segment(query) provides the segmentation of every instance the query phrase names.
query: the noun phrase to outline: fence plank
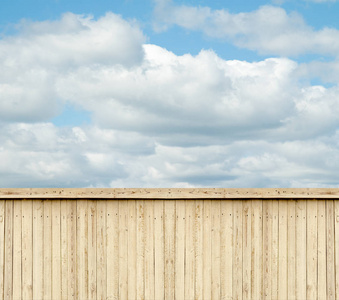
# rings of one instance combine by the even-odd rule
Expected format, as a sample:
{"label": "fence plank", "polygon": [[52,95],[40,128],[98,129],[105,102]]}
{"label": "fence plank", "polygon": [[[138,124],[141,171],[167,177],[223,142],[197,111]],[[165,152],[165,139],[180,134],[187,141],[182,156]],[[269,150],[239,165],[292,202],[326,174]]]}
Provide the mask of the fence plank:
{"label": "fence plank", "polygon": [[175,275],[175,264],[174,266],[175,258],[175,235],[173,234],[175,231],[175,200],[167,200],[164,204],[164,248],[165,258],[164,256],[165,264],[165,276],[164,280],[165,284],[165,299],[174,299],[175,278],[174,273]]}
{"label": "fence plank", "polygon": [[136,299],[144,299],[145,289],[144,265],[145,259],[145,223],[144,204],[144,200],[136,200],[136,229],[137,227],[136,235],[137,233],[136,240],[136,273],[137,277],[136,286]]}
{"label": "fence plank", "polygon": [[244,200],[243,203],[243,254],[243,271],[242,269],[243,275],[243,300],[251,300],[251,262],[252,244],[251,246],[252,241],[251,236],[252,202],[251,200]]}
{"label": "fence plank", "polygon": [[263,275],[262,268],[262,252],[263,254],[262,247],[262,200],[252,200],[252,275],[252,299],[262,299],[262,273]]}
{"label": "fence plank", "polygon": [[107,205],[107,299],[109,300],[113,299],[115,300],[119,299],[119,201],[108,201],[106,205]]}
{"label": "fence plank", "polygon": [[233,268],[232,266],[233,274],[232,283],[233,299],[242,299],[242,233],[242,201],[234,201],[233,204],[233,248],[233,255],[232,253],[233,261]]}
{"label": "fence plank", "polygon": [[22,288],[22,299],[32,299],[33,297],[33,263],[33,209],[32,211],[33,204],[32,200],[23,200],[22,203],[22,264],[22,283],[23,281]]}
{"label": "fence plank", "polygon": [[[204,207],[203,214],[204,212],[203,227],[203,283],[203,299],[210,299],[212,291],[211,288],[211,265],[212,261],[211,260],[212,256],[211,254],[212,248],[211,250],[212,245],[211,240],[211,210],[212,200],[204,200]],[[183,239],[185,239],[185,236],[183,232]],[[180,299],[179,296],[175,298]]]}
{"label": "fence plank", "polygon": [[22,200],[14,200],[13,210],[14,208],[13,217],[13,299],[22,299],[22,265],[21,263],[22,253]]}
{"label": "fence plank", "polygon": [[195,294],[195,260],[194,237],[194,228],[195,206],[195,200],[187,200],[186,203],[186,246],[185,269],[186,267],[185,274],[185,299],[194,299]]}
{"label": "fence plank", "polygon": [[307,200],[307,225],[306,223],[307,229],[307,272],[306,276],[307,282],[307,299],[311,300],[313,299],[317,299],[317,200]]}
{"label": "fence plank", "polygon": [[287,200],[288,208],[288,218],[287,222],[288,226],[287,240],[288,254],[287,253],[288,261],[288,274],[287,278],[288,286],[288,299],[296,299],[296,258],[295,260],[296,254],[296,233],[295,226],[296,222],[295,217],[295,200]]}
{"label": "fence plank", "polygon": [[272,293],[271,295],[272,287],[271,281],[272,279],[271,265],[272,243],[272,200],[263,201],[263,299],[272,299]]}
{"label": "fence plank", "polygon": [[[212,265],[211,263],[212,271],[212,295],[211,299],[220,299],[221,291],[220,279],[221,275],[221,269],[225,267],[220,265],[221,263],[220,253],[221,247],[221,243],[225,245],[226,241],[224,240],[224,236],[221,236],[220,228],[221,222],[220,213],[221,215],[224,211],[223,207],[220,206],[223,201],[217,200],[213,201],[211,211],[211,229],[212,251]],[[186,230],[186,236],[188,233]]]}
{"label": "fence plank", "polygon": [[98,200],[97,203],[97,263],[96,261],[97,268],[97,299],[102,299],[100,300],[106,299],[107,295],[107,279],[106,268],[107,254],[106,250],[107,245],[106,244],[107,238],[106,233],[107,235],[106,228],[107,224],[106,223],[106,200]]}
{"label": "fence plank", "polygon": [[12,299],[13,293],[13,236],[13,200],[6,200],[5,209],[5,246],[4,261],[5,265],[4,270],[4,299]]}
{"label": "fence plank", "polygon": [[155,299],[164,299],[165,294],[164,277],[164,226],[163,217],[164,219],[163,213],[164,214],[163,208],[164,200],[156,201],[154,203],[154,249],[155,263],[154,267],[155,277]]}
{"label": "fence plank", "polygon": [[[89,299],[96,299],[97,295],[97,282],[96,251],[97,239],[96,241],[97,233],[97,201],[88,200],[88,244],[88,295]],[[118,289],[117,292],[118,294]]]}
{"label": "fence plank", "polygon": [[185,299],[185,225],[186,209],[186,205],[185,200],[176,200],[176,206],[175,210],[176,214],[176,246],[175,244],[176,249],[175,258],[176,256],[175,265],[175,299]]}
{"label": "fence plank", "polygon": [[5,235],[5,200],[0,200],[0,299],[4,299],[4,269],[5,265],[4,263]]}
{"label": "fence plank", "polygon": [[76,252],[76,219],[77,203],[76,201],[68,200],[67,203],[67,212],[68,224],[67,222],[68,231],[67,235],[68,239],[68,286],[68,299],[75,299],[77,291],[76,290],[76,279],[77,275],[76,273],[77,269]]}
{"label": "fence plank", "polygon": [[279,263],[279,201],[277,200],[273,200],[272,203],[272,242],[271,265],[271,272],[272,276],[271,283],[271,291],[272,299],[278,299],[278,291],[279,283],[278,285]]}
{"label": "fence plank", "polygon": [[52,299],[52,225],[51,221],[52,217],[51,210],[51,200],[45,200],[44,203],[44,288],[43,286],[44,292],[44,299]]}
{"label": "fence plank", "polygon": [[44,295],[43,292],[44,262],[44,209],[44,205],[43,201],[39,200],[33,200],[33,275],[33,299],[43,299]]}
{"label": "fence plank", "polygon": [[317,263],[318,261],[317,284],[318,288],[317,291],[317,295],[318,299],[326,299],[326,212],[325,201],[318,201],[317,206],[317,220],[316,218],[317,224],[317,254],[318,258]]}
{"label": "fence plank", "polygon": [[306,275],[306,216],[306,200],[297,200],[296,205],[296,299],[306,299],[306,282],[307,284]]}
{"label": "fence plank", "polygon": [[119,299],[128,299],[128,220],[129,222],[128,213],[128,200],[120,200],[119,203]]}
{"label": "fence plank", "polygon": [[88,204],[87,200],[77,200],[77,278],[77,290],[79,299],[88,299],[88,208],[87,206]]}
{"label": "fence plank", "polygon": [[220,287],[221,299],[232,299],[233,295],[233,231],[233,201],[225,200],[220,202],[221,207],[220,209],[221,213],[221,217],[219,212],[220,221],[218,222],[220,225],[220,247],[217,246],[220,252]]}
{"label": "fence plank", "polygon": [[195,299],[203,299],[203,209],[204,207],[203,200],[195,200],[195,212],[194,231],[195,265]]}
{"label": "fence plank", "polygon": [[278,283],[279,281],[278,290],[278,299],[287,299],[288,293],[288,287],[287,274],[288,276],[287,267],[287,241],[288,243],[287,236],[287,225],[288,213],[287,200],[279,201],[279,264]]}
{"label": "fence plank", "polygon": [[60,222],[61,238],[60,236],[61,242],[61,299],[63,300],[67,300],[68,298],[68,226],[67,201],[65,200],[61,200],[60,207]]}
{"label": "fence plank", "polygon": [[326,239],[327,251],[326,255],[327,261],[327,299],[335,299],[335,258],[334,243],[335,239],[334,216],[334,204],[333,200],[326,200],[326,215],[327,227],[326,233],[327,241]]}
{"label": "fence plank", "polygon": [[336,282],[335,286],[336,296],[335,294],[336,299],[339,299],[339,200],[334,200],[334,207],[335,213],[334,211],[335,223],[335,241],[334,245],[335,249],[335,279],[336,277],[335,284]]}
{"label": "fence plank", "polygon": [[144,272],[145,280],[145,299],[155,299],[155,288],[154,284],[155,280],[154,273],[154,204],[153,200],[145,200],[144,204],[145,216],[145,268]]}
{"label": "fence plank", "polygon": [[52,203],[52,299],[61,299],[61,288],[62,290],[61,281],[61,231],[60,224],[61,226],[60,219],[60,200],[53,200]]}

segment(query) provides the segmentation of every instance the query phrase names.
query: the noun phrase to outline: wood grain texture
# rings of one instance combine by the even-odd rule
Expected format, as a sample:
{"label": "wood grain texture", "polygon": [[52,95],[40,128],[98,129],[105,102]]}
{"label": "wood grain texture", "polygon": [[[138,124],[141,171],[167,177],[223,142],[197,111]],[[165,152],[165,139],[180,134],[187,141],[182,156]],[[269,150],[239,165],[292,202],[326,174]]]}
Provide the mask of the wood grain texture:
{"label": "wood grain texture", "polygon": [[130,199],[126,200],[84,199],[74,200],[46,199],[0,200],[0,299],[187,299],[338,299],[339,250],[339,200],[303,199],[242,199],[182,199],[178,200]]}
{"label": "wood grain texture", "polygon": [[242,270],[243,292],[243,300],[251,300],[251,280],[252,264],[252,260],[251,256],[252,250],[251,226],[252,212],[252,200],[243,200],[243,218],[242,216],[243,223],[243,231],[242,229],[243,237],[243,266]]}
{"label": "wood grain texture", "polygon": [[4,299],[4,269],[5,263],[4,263],[5,235],[5,200],[0,200],[0,299]]}
{"label": "wood grain texture", "polygon": [[307,221],[306,225],[307,235],[307,268],[306,272],[307,272],[306,276],[307,284],[307,293],[306,297],[311,300],[313,299],[317,299],[317,295],[318,287],[317,283],[318,265],[317,240],[317,200],[307,200]]}
{"label": "wood grain texture", "polygon": [[[185,226],[186,208],[186,204],[185,200],[176,200],[176,206],[175,210],[176,214],[176,225],[175,234],[176,234],[175,238],[176,242],[175,247],[175,299],[185,299],[185,245],[186,233]],[[210,266],[210,260],[209,262],[209,268]]]}
{"label": "wood grain texture", "polygon": [[242,188],[185,188],[119,188],[51,188],[0,188],[0,199],[155,199],[246,199],[339,199],[339,188],[248,188],[250,189]]}
{"label": "wood grain texture", "polygon": [[307,287],[306,274],[307,264],[306,260],[307,256],[306,238],[306,201],[302,200],[298,200],[296,203],[296,299],[306,299],[306,291]]}
{"label": "wood grain texture", "polygon": [[13,299],[22,299],[22,266],[21,262],[22,250],[22,216],[23,218],[22,211],[22,201],[15,200],[13,207],[13,265],[13,296],[12,294]]}
{"label": "wood grain texture", "polygon": [[22,299],[32,299],[33,295],[33,200],[23,200],[22,203]]}
{"label": "wood grain texture", "polygon": [[155,299],[164,299],[165,295],[164,271],[165,266],[164,257],[164,204],[162,200],[154,202],[154,256],[155,262],[154,260],[155,283]]}
{"label": "wood grain texture", "polygon": [[107,207],[107,262],[107,299],[111,300],[115,300],[119,299],[119,201],[109,201],[106,203]]}
{"label": "wood grain texture", "polygon": [[165,291],[165,299],[174,299],[175,293],[175,233],[175,201],[165,201],[164,206],[164,249],[165,271],[164,277]]}
{"label": "wood grain texture", "polygon": [[288,295],[288,299],[296,299],[296,242],[296,229],[295,231],[296,219],[295,200],[288,200],[287,203],[288,207],[287,222],[287,226],[288,230],[287,235],[287,254],[288,270],[287,275]]}
{"label": "wood grain texture", "polygon": [[14,200],[7,200],[5,204],[5,232],[4,239],[5,243],[4,252],[4,293],[4,299],[12,299],[13,293],[13,233],[14,235],[13,226],[13,220]]}
{"label": "wood grain texture", "polygon": [[[44,207],[44,202],[40,200],[33,200],[33,299],[43,299],[43,293],[44,263]],[[66,278],[69,278],[67,273]]]}

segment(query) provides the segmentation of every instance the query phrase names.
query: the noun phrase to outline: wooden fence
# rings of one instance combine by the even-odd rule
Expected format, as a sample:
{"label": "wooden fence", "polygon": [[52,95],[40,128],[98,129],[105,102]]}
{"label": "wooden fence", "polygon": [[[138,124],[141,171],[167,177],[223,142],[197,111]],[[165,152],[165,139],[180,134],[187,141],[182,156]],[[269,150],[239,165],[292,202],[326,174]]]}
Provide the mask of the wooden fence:
{"label": "wooden fence", "polygon": [[339,189],[134,189],[0,189],[0,299],[239,299],[339,299]]}

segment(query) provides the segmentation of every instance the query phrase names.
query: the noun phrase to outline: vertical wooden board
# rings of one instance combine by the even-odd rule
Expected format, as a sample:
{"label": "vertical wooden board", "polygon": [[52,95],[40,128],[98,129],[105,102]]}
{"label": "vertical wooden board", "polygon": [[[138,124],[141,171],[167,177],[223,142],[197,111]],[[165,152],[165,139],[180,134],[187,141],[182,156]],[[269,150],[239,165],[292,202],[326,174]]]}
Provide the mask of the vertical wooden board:
{"label": "vertical wooden board", "polygon": [[165,276],[164,280],[165,284],[165,299],[174,299],[175,279],[175,264],[174,266],[175,258],[175,200],[165,200],[164,203],[164,236],[165,266]]}
{"label": "vertical wooden board", "polygon": [[14,209],[13,218],[13,250],[12,248],[13,254],[13,299],[22,299],[22,270],[21,266],[22,246],[22,200],[14,200],[13,209]]}
{"label": "vertical wooden board", "polygon": [[296,226],[295,217],[295,200],[287,200],[288,208],[288,218],[287,222],[288,226],[287,241],[288,252],[287,256],[288,260],[288,276],[287,274],[288,282],[288,299],[296,299],[296,262],[295,258],[296,248],[296,235],[295,224]]}
{"label": "vertical wooden board", "polygon": [[4,260],[5,236],[5,200],[0,200],[0,299],[4,299],[4,293],[3,295],[4,289]]}
{"label": "vertical wooden board", "polygon": [[317,269],[318,267],[317,276],[317,295],[318,299],[326,299],[326,212],[325,201],[319,200],[317,203],[317,242],[317,251],[318,261],[317,259],[318,264]]}
{"label": "vertical wooden board", "polygon": [[[211,234],[211,210],[212,200],[204,200],[204,206],[203,215],[204,213],[203,222],[203,299],[210,299],[212,291],[211,288],[211,265],[212,261],[211,260],[212,256],[211,251],[212,251]],[[176,299],[180,299],[178,296]]]}
{"label": "vertical wooden board", "polygon": [[68,200],[67,203],[68,232],[67,236],[68,238],[68,277],[67,275],[68,281],[68,299],[76,299],[76,279],[77,275],[76,273],[77,269],[76,252],[76,225],[77,221],[76,217],[77,209],[77,200]]}
{"label": "vertical wooden board", "polygon": [[97,240],[96,242],[97,224],[97,200],[88,200],[88,205],[87,203],[88,209],[88,299],[96,299],[97,282],[96,271],[96,248]]}
{"label": "vertical wooden board", "polygon": [[128,217],[129,215],[128,223],[128,295],[129,299],[136,299],[136,279],[137,281],[136,274],[137,276],[136,267],[136,258],[137,254],[136,243],[136,201],[134,200],[128,200]]}
{"label": "vertical wooden board", "polygon": [[327,227],[326,231],[327,242],[326,240],[327,250],[326,256],[327,258],[327,295],[328,299],[335,299],[335,253],[334,242],[335,238],[334,217],[334,200],[326,200],[326,215]]}
{"label": "vertical wooden board", "polygon": [[107,299],[112,299],[116,300],[119,299],[119,202],[116,200],[108,200],[106,206],[107,204]]}
{"label": "vertical wooden board", "polygon": [[271,262],[271,279],[271,291],[272,299],[278,299],[278,292],[279,262],[279,201],[277,200],[273,200],[272,203],[272,239]]}
{"label": "vertical wooden board", "polygon": [[155,299],[155,288],[154,284],[155,280],[154,275],[154,210],[153,212],[154,204],[154,200],[145,200],[144,208],[145,218],[145,268],[144,272],[145,280],[145,299]]}
{"label": "vertical wooden board", "polygon": [[13,247],[13,200],[6,200],[5,209],[5,246],[4,261],[5,265],[4,270],[4,299],[12,299],[13,293],[13,251],[12,253]]}
{"label": "vertical wooden board", "polygon": [[88,203],[87,200],[77,200],[77,224],[76,228],[77,232],[77,277],[77,294],[79,299],[88,299],[88,206],[87,208]]}
{"label": "vertical wooden board", "polygon": [[61,238],[60,236],[61,242],[61,298],[62,300],[66,300],[68,297],[68,239],[68,235],[67,237],[68,232],[68,228],[67,221],[68,223],[67,210],[67,200],[61,200],[60,207],[60,222]]}
{"label": "vertical wooden board", "polygon": [[60,211],[60,200],[56,199],[52,201],[52,299],[61,299],[61,241],[61,226],[60,228],[61,223],[60,216],[61,218]]}
{"label": "vertical wooden board", "polygon": [[32,211],[33,204],[32,200],[26,200],[22,202],[22,283],[23,281],[22,290],[22,299],[32,299],[33,295],[33,269],[32,271],[33,265],[33,220],[33,209]]}
{"label": "vertical wooden board", "polygon": [[186,200],[186,241],[185,272],[185,299],[194,299],[195,285],[195,259],[194,238],[194,227],[195,205],[195,200]]}
{"label": "vertical wooden board", "polygon": [[306,250],[306,200],[297,200],[296,203],[296,299],[306,299]]}
{"label": "vertical wooden board", "polygon": [[217,223],[220,227],[219,231],[220,241],[219,239],[220,247],[216,243],[215,245],[220,252],[220,257],[219,261],[220,265],[220,293],[221,299],[232,299],[233,295],[233,231],[233,200],[222,200],[220,203],[220,210],[219,217],[220,221]]}
{"label": "vertical wooden board", "polygon": [[[262,299],[262,277],[263,273],[262,266],[263,266],[262,261],[262,252],[263,254],[262,245],[262,200],[252,200],[252,285],[251,289],[252,295],[252,299]],[[286,299],[285,297],[281,299]]]}
{"label": "vertical wooden board", "polygon": [[334,235],[335,240],[334,244],[335,250],[335,290],[336,292],[335,299],[339,299],[339,200],[334,200],[334,212],[335,218],[334,222],[335,228],[334,227],[335,233],[335,237]]}
{"label": "vertical wooden board", "polygon": [[107,226],[106,221],[106,200],[98,200],[97,203],[97,263],[96,261],[97,268],[97,299],[102,299],[100,300],[106,299],[107,287],[106,285],[107,283],[106,265],[107,259],[107,247],[106,243],[107,239],[106,226]]}
{"label": "vertical wooden board", "polygon": [[33,299],[43,299],[44,295],[43,291],[44,265],[44,202],[41,200],[33,200]]}
{"label": "vertical wooden board", "polygon": [[[212,257],[211,258],[212,261],[211,266],[211,277],[212,283],[211,281],[212,290],[211,299],[220,299],[221,293],[221,268],[225,275],[225,269],[226,265],[225,261],[221,267],[221,243],[226,246],[226,235],[221,230],[221,213],[226,213],[224,201],[216,200],[212,202],[211,213],[211,237],[212,249],[211,253]],[[226,295],[226,290],[222,292]],[[186,236],[188,233],[186,230]],[[225,251],[225,246],[223,248]],[[188,272],[189,270],[185,271]]]}
{"label": "vertical wooden board", "polygon": [[307,230],[307,273],[306,277],[307,281],[307,299],[317,299],[317,200],[307,200],[307,224],[306,222]]}
{"label": "vertical wooden board", "polygon": [[176,241],[175,245],[176,249],[175,258],[176,256],[175,265],[175,299],[185,299],[185,227],[186,207],[185,200],[177,200],[175,209],[176,213]]}
{"label": "vertical wooden board", "polygon": [[263,299],[272,299],[272,274],[271,270],[272,248],[272,200],[263,200]]}
{"label": "vertical wooden board", "polygon": [[278,295],[279,299],[287,299],[288,293],[288,282],[287,257],[288,253],[287,251],[288,247],[287,244],[288,240],[287,239],[288,211],[287,200],[279,200],[279,258],[278,289]]}
{"label": "vertical wooden board", "polygon": [[44,291],[44,299],[52,299],[52,225],[51,221],[52,217],[51,210],[51,200],[45,200],[44,205],[44,283],[43,287]]}
{"label": "vertical wooden board", "polygon": [[251,241],[251,230],[252,200],[243,200],[243,254],[243,300],[251,300],[251,256],[252,250]]}
{"label": "vertical wooden board", "polygon": [[154,267],[155,277],[155,299],[164,299],[165,294],[164,277],[164,229],[163,216],[164,212],[163,209],[164,201],[160,200],[156,200],[158,201],[154,201],[154,251],[155,263]]}
{"label": "vertical wooden board", "polygon": [[194,229],[195,257],[196,261],[195,266],[195,299],[203,299],[203,211],[204,205],[203,200],[195,200],[195,214]]}
{"label": "vertical wooden board", "polygon": [[233,268],[232,266],[233,274],[233,285],[232,289],[233,293],[233,299],[242,299],[242,267],[243,269],[242,260],[242,238],[243,234],[242,229],[242,200],[234,200],[233,203],[233,256],[232,254],[233,260]]}
{"label": "vertical wooden board", "polygon": [[137,277],[136,286],[136,299],[144,299],[145,289],[144,265],[145,251],[145,223],[144,204],[144,200],[136,200],[136,213],[137,239],[136,244],[137,248],[136,253],[136,273]]}
{"label": "vertical wooden board", "polygon": [[128,299],[128,223],[129,219],[128,210],[128,200],[119,200],[119,299]]}

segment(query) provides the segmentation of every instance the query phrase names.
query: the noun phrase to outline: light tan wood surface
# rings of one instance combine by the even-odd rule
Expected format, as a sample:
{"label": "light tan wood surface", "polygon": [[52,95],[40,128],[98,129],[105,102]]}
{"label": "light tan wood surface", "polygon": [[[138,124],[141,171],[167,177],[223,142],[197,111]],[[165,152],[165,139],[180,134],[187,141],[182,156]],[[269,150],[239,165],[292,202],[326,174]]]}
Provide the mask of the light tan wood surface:
{"label": "light tan wood surface", "polygon": [[72,199],[51,200],[47,199],[0,200],[0,295],[5,299],[131,299],[224,299],[338,299],[339,247],[339,199],[325,199],[197,199],[133,199],[116,200]]}

